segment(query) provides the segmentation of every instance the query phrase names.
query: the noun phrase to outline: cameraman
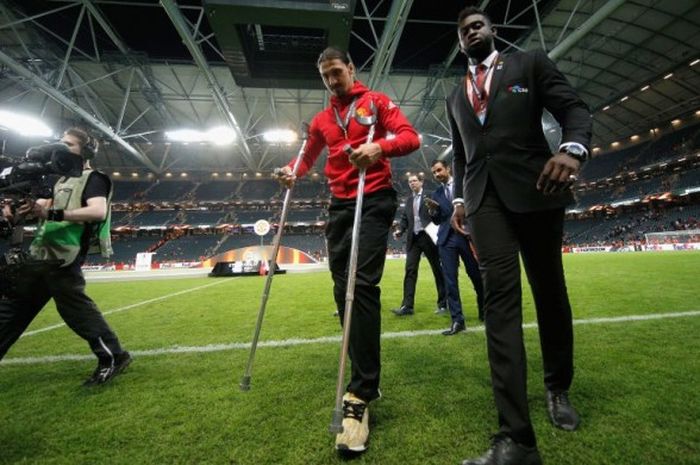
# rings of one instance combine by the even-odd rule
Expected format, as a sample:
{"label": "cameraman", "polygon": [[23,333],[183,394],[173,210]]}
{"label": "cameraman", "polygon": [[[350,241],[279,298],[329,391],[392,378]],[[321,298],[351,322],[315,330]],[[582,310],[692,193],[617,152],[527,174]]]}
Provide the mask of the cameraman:
{"label": "cameraman", "polygon": [[48,301],[53,298],[60,316],[74,332],[87,341],[98,359],[98,367],[83,384],[87,386],[103,384],[123,371],[131,361],[131,355],[122,349],[116,335],[110,328],[95,304],[85,293],[85,282],[81,268],[88,253],[100,253],[104,256],[111,256],[110,229],[110,202],[112,194],[112,181],[103,173],[91,169],[89,161],[97,153],[97,144],[83,129],[69,128],[61,139],[70,152],[83,159],[83,171],[80,177],[61,177],[54,186],[52,199],[39,199],[25,202],[14,213],[7,205],[3,210],[3,216],[15,224],[26,216],[35,217],[39,222],[35,238],[30,246],[30,256],[36,260],[63,260],[62,264],[47,271],[23,273],[16,294],[7,300],[0,300],[0,360]]}

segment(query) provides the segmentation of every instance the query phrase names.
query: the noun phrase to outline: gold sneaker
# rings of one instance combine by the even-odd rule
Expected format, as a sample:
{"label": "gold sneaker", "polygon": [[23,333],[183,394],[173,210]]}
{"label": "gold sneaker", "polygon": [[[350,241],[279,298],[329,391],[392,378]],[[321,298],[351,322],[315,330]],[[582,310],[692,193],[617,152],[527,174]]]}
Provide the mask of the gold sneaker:
{"label": "gold sneaker", "polygon": [[367,444],[369,433],[369,415],[367,403],[351,393],[346,393],[343,398],[343,412],[344,416],[342,424],[343,428],[343,432],[336,435],[336,449],[340,451],[346,451],[361,452],[367,449]]}

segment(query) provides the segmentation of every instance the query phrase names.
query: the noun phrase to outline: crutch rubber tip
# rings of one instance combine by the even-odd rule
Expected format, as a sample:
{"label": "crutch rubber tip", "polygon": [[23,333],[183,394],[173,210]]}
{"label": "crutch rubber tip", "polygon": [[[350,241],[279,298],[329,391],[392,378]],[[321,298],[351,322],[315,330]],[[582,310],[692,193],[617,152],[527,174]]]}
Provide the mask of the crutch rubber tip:
{"label": "crutch rubber tip", "polygon": [[329,431],[334,434],[338,434],[342,433],[344,429],[342,425],[343,415],[342,410],[333,409],[332,421],[329,427]]}
{"label": "crutch rubber tip", "polygon": [[249,391],[251,387],[251,376],[244,376],[239,386],[241,391]]}

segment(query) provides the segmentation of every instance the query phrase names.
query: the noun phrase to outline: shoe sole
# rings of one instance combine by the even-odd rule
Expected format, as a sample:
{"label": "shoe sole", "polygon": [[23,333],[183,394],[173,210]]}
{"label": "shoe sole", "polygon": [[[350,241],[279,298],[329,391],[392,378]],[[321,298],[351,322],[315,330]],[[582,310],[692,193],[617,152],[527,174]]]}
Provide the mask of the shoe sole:
{"label": "shoe sole", "polygon": [[353,453],[363,452],[367,450],[367,444],[362,445],[360,446],[350,447],[344,444],[336,444],[335,449],[342,453],[355,452]]}
{"label": "shoe sole", "polygon": [[557,428],[568,432],[572,432],[577,430],[580,424],[580,421],[578,422],[574,425],[564,425],[554,421],[550,416],[550,422],[553,426]]}

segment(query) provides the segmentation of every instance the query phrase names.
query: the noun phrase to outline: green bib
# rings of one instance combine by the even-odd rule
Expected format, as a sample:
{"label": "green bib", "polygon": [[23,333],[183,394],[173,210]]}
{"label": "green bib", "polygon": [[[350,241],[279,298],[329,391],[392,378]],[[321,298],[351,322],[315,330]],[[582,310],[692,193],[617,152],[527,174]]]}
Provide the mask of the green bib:
{"label": "green bib", "polygon": [[[104,258],[112,255],[110,231],[112,187],[110,182],[110,189],[107,199],[107,215],[104,221],[97,223],[89,223],[62,221],[58,222],[42,220],[38,226],[36,236],[30,246],[30,253],[33,258],[40,260],[64,260],[63,267],[72,264],[80,253],[82,235],[87,226],[93,229],[87,254],[101,253]],[[89,177],[93,170],[88,169],[83,171],[81,177],[67,178],[61,178],[54,187],[53,203],[52,209],[74,210],[82,207],[81,199]]]}

